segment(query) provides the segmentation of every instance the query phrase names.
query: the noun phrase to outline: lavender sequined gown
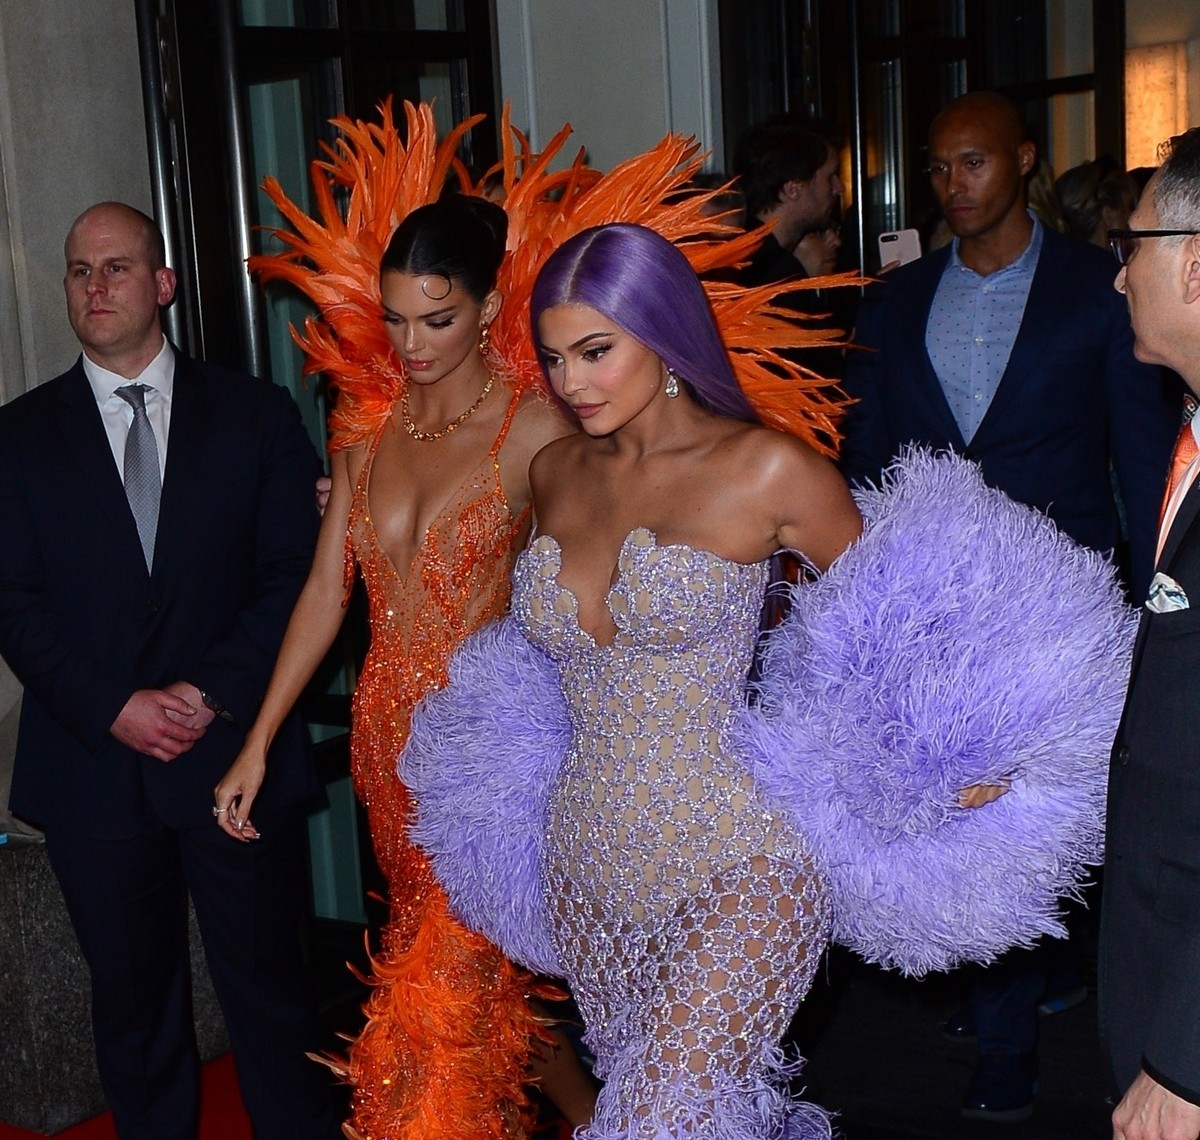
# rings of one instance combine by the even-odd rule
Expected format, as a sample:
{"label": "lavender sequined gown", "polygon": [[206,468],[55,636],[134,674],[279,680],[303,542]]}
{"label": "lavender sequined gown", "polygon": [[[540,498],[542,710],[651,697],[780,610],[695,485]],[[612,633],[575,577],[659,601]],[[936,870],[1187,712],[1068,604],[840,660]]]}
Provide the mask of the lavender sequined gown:
{"label": "lavender sequined gown", "polygon": [[748,1138],[828,1136],[820,1110],[787,1098],[777,1045],[810,982],[829,929],[821,884],[801,838],[761,804],[750,778],[725,748],[726,730],[742,705],[767,573],[766,564],[742,565],[685,546],[658,546],[652,532],[640,528],[625,539],[608,604],[618,631],[611,645],[598,644],[578,625],[575,596],[558,585],[559,551],[553,537],[539,536],[520,558],[514,576],[513,613],[528,640],[548,653],[559,667],[572,725],[572,745],[551,794],[543,867],[555,944],[583,1015],[604,1087],[594,1123],[578,1135],[593,1140],[676,1137]]}

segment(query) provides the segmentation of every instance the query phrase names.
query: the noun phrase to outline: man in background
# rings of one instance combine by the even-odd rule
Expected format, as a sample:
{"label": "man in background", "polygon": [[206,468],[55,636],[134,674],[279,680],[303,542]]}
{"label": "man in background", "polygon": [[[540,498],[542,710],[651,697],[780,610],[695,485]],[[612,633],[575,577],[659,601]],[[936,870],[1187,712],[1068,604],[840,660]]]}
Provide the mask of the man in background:
{"label": "man in background", "polygon": [[[855,340],[866,349],[850,353],[845,388],[857,400],[844,421],[843,470],[855,482],[874,481],[908,444],[956,452],[977,462],[987,483],[1045,513],[1076,542],[1119,559],[1133,599],[1144,600],[1151,576],[1162,481],[1180,419],[1179,401],[1161,370],[1135,360],[1128,316],[1111,286],[1113,262],[1103,250],[1049,230],[1027,207],[1025,180],[1038,158],[1015,104],[1001,95],[982,91],[956,99],[935,118],[929,132],[930,177],[935,196],[955,239],[951,245],[891,271],[861,301]],[[1014,951],[977,977],[962,1031],[978,1038],[979,1058],[962,1111],[968,1117],[1018,1123],[1033,1114],[1038,1009],[1048,984],[1044,951]],[[1113,487],[1114,473],[1127,524],[1128,544],[1122,543],[1122,518]]]}
{"label": "man in background", "polygon": [[[831,226],[843,189],[838,172],[839,156],[837,142],[817,126],[787,115],[750,127],[737,146],[733,164],[745,205],[745,225],[748,230],[767,223],[773,227],[740,276],[740,283],[751,286],[768,284],[805,275],[804,267],[793,254],[804,235]],[[789,294],[787,303],[796,302],[803,294]]]}

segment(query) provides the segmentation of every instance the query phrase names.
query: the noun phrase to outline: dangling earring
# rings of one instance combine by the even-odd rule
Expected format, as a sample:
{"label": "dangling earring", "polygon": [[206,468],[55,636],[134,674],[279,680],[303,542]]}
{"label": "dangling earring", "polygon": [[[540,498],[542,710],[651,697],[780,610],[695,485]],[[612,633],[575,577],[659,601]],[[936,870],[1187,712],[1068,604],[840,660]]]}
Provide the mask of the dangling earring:
{"label": "dangling earring", "polygon": [[481,329],[478,348],[481,355],[486,358],[490,350],[490,324],[481,326]]}
{"label": "dangling earring", "polygon": [[676,398],[679,394],[680,389],[678,377],[673,368],[667,367],[667,379],[665,387],[665,393],[668,398]]}

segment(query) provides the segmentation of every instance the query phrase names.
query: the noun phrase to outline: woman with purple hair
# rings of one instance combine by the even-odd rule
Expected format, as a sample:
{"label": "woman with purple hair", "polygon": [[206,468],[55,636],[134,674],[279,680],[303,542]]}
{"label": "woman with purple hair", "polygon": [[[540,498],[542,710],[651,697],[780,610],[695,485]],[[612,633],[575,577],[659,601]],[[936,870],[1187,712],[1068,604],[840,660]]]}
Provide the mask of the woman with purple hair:
{"label": "woman with purple hair", "polygon": [[791,436],[762,427],[736,383],[700,284],[682,253],[650,229],[613,224],[581,234],[552,255],[535,284],[531,314],[548,381],[582,424],[579,436],[542,449],[530,469],[538,532],[514,574],[514,617],[527,638],[557,662],[574,732],[570,750],[550,799],[544,866],[554,940],[607,1082],[590,1136],[658,1136],[664,1128],[687,1134],[712,1118],[746,1115],[772,1086],[771,1055],[811,979],[828,931],[823,889],[803,839],[763,804],[748,773],[727,753],[726,729],[741,707],[772,555],[782,548],[801,550],[822,570],[860,533],[860,515],[834,465]]}
{"label": "woman with purple hair", "polygon": [[[702,287],[682,253],[650,229],[617,223],[579,233],[548,259],[532,292],[531,319],[546,378],[583,430],[546,445],[530,466],[536,534],[515,565],[511,618],[468,641],[451,664],[451,686],[419,709],[401,771],[421,804],[416,831],[458,913],[526,964],[570,980],[604,1084],[587,1140],[815,1140],[831,1134],[824,1112],[787,1094],[795,1068],[778,1047],[832,932],[867,956],[918,973],[1055,929],[1054,899],[1096,848],[1107,714],[1080,707],[1079,691],[1093,685],[1102,704],[1120,688],[1123,623],[1107,571],[1031,512],[986,489],[966,463],[916,457],[894,487],[862,498],[870,529],[834,466],[795,437],[763,426],[736,381]],[[793,614],[767,642],[755,706],[747,707],[747,683],[773,554],[796,550],[820,580],[793,590]],[[1045,626],[1052,649],[1024,651],[1019,682],[1034,693],[1012,714],[1012,676],[972,675],[972,647],[1007,652]],[[963,593],[1011,591],[1015,604],[963,625]],[[1063,598],[1022,587],[1034,563],[1057,577]],[[1037,771],[1070,793],[1043,811]],[[944,692],[949,669],[963,689],[961,700]],[[1083,595],[1097,597],[1095,613],[1080,612]]]}

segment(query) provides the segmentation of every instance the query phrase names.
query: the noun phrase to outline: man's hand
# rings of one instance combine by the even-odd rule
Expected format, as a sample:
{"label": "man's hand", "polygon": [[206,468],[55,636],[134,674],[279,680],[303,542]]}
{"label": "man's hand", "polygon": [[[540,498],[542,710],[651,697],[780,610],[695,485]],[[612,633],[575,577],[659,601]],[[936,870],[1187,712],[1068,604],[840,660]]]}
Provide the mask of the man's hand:
{"label": "man's hand", "polygon": [[1143,1072],[1138,1075],[1113,1113],[1113,1140],[1196,1140],[1200,1135],[1200,1107],[1174,1094]]}
{"label": "man's hand", "polygon": [[323,516],[331,494],[332,486],[332,479],[328,476],[322,475],[317,479],[315,487],[315,495],[317,510],[319,514]]}
{"label": "man's hand", "polygon": [[189,727],[172,719],[169,713],[188,719],[195,716],[199,710],[181,697],[164,690],[145,689],[134,692],[110,728],[110,732],[117,740],[138,752],[166,762],[172,760],[190,749],[204,734],[204,728]]}
{"label": "man's hand", "polygon": [[168,710],[166,716],[176,723],[188,728],[206,729],[215,718],[216,713],[204,705],[201,691],[194,685],[185,681],[178,681],[166,687],[164,692],[181,698],[196,711],[188,716]]}

